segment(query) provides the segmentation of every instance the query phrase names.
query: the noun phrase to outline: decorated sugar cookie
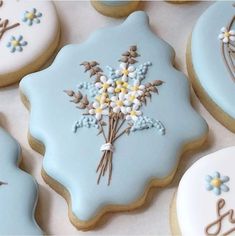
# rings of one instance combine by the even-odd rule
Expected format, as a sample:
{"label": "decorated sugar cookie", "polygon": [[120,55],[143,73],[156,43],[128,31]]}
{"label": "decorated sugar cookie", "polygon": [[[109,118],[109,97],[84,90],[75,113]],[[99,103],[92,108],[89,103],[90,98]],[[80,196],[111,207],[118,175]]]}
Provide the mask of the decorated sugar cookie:
{"label": "decorated sugar cookie", "polygon": [[184,75],[172,66],[173,50],[169,45],[155,36],[149,29],[148,18],[144,12],[135,12],[120,26],[100,30],[94,33],[87,42],[80,45],[68,45],[61,50],[51,67],[41,72],[32,74],[24,78],[20,85],[23,101],[27,106],[31,105],[30,142],[32,147],[45,155],[43,163],[43,177],[48,184],[66,198],[69,203],[69,215],[72,222],[78,229],[87,230],[95,226],[102,216],[107,212],[130,210],[142,205],[151,186],[165,186],[171,181],[175,173],[182,152],[189,148],[189,143],[194,147],[199,147],[204,140],[207,133],[207,126],[205,122],[194,110],[190,105],[189,85]]}
{"label": "decorated sugar cookie", "polygon": [[96,10],[102,14],[108,16],[119,18],[119,17],[123,17],[128,15],[137,9],[138,6],[140,1],[138,0],[123,1],[107,0],[109,1],[101,0],[91,0],[91,3]]}
{"label": "decorated sugar cookie", "polygon": [[23,171],[18,168],[19,161],[20,157],[20,147],[12,137],[0,128],[0,197],[0,235],[43,235],[34,218],[34,213],[36,205],[37,199],[37,186],[36,182],[30,175]]}
{"label": "decorated sugar cookie", "polygon": [[49,58],[55,50],[59,42],[59,26],[55,8],[52,2],[48,1],[44,1],[10,0],[12,1],[2,0],[0,2],[0,77],[0,86],[5,86],[18,81],[25,75],[31,72],[38,70]]}
{"label": "decorated sugar cookie", "polygon": [[235,110],[234,106],[235,96],[235,21],[235,2],[231,1],[222,1],[212,5],[199,19],[192,33],[191,40],[189,44],[187,56],[188,67],[188,71],[192,80],[193,86],[199,98],[213,116],[225,126],[232,131],[235,132]]}
{"label": "decorated sugar cookie", "polygon": [[235,217],[234,213],[235,209],[234,196],[235,178],[234,167],[235,147],[230,147],[208,155],[202,158],[190,167],[181,179],[177,193],[171,210],[172,216],[172,220],[171,224],[173,232],[173,235],[192,236],[204,235],[209,236],[234,235],[235,231]]}

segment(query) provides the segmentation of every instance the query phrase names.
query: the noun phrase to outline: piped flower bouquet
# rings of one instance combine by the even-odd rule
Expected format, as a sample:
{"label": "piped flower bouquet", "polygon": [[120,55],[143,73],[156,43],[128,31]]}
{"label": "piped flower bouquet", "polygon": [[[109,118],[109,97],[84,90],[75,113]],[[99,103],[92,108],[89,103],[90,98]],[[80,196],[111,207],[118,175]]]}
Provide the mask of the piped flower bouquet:
{"label": "piped flower bouquet", "polygon": [[[158,89],[157,87],[162,85],[163,81],[159,80],[155,80],[150,83],[141,84],[146,77],[149,67],[152,65],[151,62],[147,62],[136,67],[133,65],[137,63],[136,57],[139,57],[136,46],[131,46],[128,51],[124,52],[120,60],[120,65],[119,69],[114,69],[107,65],[108,75],[105,74],[96,61],[84,62],[81,65],[85,67],[85,72],[90,72],[90,78],[94,78],[94,82],[85,82],[78,84],[78,91],[69,90],[65,90],[66,94],[72,98],[72,102],[76,104],[78,109],[82,109],[85,111],[79,120],[75,123],[74,130],[75,134],[79,128],[85,127],[89,128],[93,127],[98,129],[98,135],[103,135],[105,143],[100,148],[102,156],[96,170],[98,174],[97,184],[99,184],[101,177],[105,175],[108,171],[108,185],[110,185],[112,176],[113,166],[112,160],[115,149],[115,142],[123,135],[128,135],[132,132],[139,131],[145,129],[156,128],[161,135],[165,135],[165,129],[162,123],[159,121],[144,115],[141,109],[151,98],[153,94],[158,94]],[[88,94],[84,94],[81,90],[87,90]]]}
{"label": "piped flower bouquet", "polygon": [[[235,30],[233,29],[232,28],[234,24],[235,20],[235,15],[231,20],[228,26],[229,27],[223,27],[221,28],[219,36],[218,36],[221,41],[221,50],[223,59],[228,70],[231,76],[235,83]],[[232,6],[235,7],[235,5]]]}

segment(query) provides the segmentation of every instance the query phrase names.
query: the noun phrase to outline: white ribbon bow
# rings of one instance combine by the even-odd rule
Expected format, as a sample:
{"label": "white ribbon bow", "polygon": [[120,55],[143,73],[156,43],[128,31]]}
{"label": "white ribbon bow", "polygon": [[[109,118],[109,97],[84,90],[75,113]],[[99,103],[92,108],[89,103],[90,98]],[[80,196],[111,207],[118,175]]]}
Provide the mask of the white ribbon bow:
{"label": "white ribbon bow", "polygon": [[106,143],[101,146],[100,151],[109,151],[113,152],[114,150],[114,146],[110,143]]}

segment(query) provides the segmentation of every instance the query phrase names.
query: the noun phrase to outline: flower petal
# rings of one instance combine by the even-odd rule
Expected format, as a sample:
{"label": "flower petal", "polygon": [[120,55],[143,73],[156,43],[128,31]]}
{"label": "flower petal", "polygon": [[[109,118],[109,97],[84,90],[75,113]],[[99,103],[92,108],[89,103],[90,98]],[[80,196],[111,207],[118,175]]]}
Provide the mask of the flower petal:
{"label": "flower petal", "polygon": [[102,83],[98,82],[96,83],[95,84],[96,88],[101,88],[102,87]]}
{"label": "flower petal", "polygon": [[229,42],[229,38],[228,37],[224,37],[223,41],[224,43],[228,43]]}
{"label": "flower petal", "polygon": [[93,104],[94,109],[95,108],[99,108],[100,105],[99,104],[96,100]]}
{"label": "flower petal", "polygon": [[95,117],[96,117],[97,120],[100,120],[102,118],[102,114],[100,113],[96,113]]}
{"label": "flower petal", "polygon": [[235,36],[230,36],[229,39],[230,40],[234,42],[235,40]]}
{"label": "flower petal", "polygon": [[221,33],[222,31],[223,33],[228,31],[226,27],[222,27],[221,29]]}
{"label": "flower petal", "polygon": [[134,72],[135,71],[135,67],[133,66],[129,66],[128,69],[129,72]]}
{"label": "flower petal", "polygon": [[110,93],[114,93],[114,88],[112,87],[110,87],[106,90]]}
{"label": "flower petal", "polygon": [[106,109],[102,111],[102,114],[106,116],[109,115],[109,111]]}
{"label": "flower petal", "polygon": [[128,113],[127,112],[125,107],[121,107],[121,112],[124,114]]}
{"label": "flower petal", "polygon": [[122,75],[122,71],[120,70],[116,70],[115,73],[116,76],[121,77]]}
{"label": "flower petal", "polygon": [[231,30],[230,29],[229,34],[234,36],[235,34],[235,30]]}
{"label": "flower petal", "polygon": [[127,82],[128,76],[127,75],[123,75],[122,77],[122,81]]}
{"label": "flower petal", "polygon": [[123,101],[125,97],[125,94],[123,93],[119,93],[118,97],[119,99],[119,100]]}
{"label": "flower petal", "polygon": [[117,106],[113,108],[113,112],[117,113],[120,112],[120,107]]}
{"label": "flower petal", "polygon": [[105,83],[107,80],[108,79],[104,76],[101,76],[100,79],[101,82]]}
{"label": "flower petal", "polygon": [[224,34],[222,33],[223,34],[219,34],[218,38],[221,39],[225,38],[224,37]]}
{"label": "flower petal", "polygon": [[220,189],[225,192],[228,192],[229,191],[229,187],[227,185],[223,184],[220,186]]}
{"label": "flower petal", "polygon": [[220,178],[220,173],[216,171],[216,172],[213,173],[212,177],[215,178]]}
{"label": "flower petal", "polygon": [[120,63],[120,67],[122,70],[126,69],[127,66],[126,63]]}
{"label": "flower petal", "polygon": [[205,178],[206,181],[210,183],[211,182],[213,178],[209,175],[206,175]]}
{"label": "flower petal", "polygon": [[94,109],[90,109],[89,112],[89,114],[94,115],[95,114],[95,110]]}
{"label": "flower petal", "polygon": [[126,120],[131,120],[131,116],[129,115],[127,115],[126,118]]}
{"label": "flower petal", "polygon": [[231,179],[227,176],[221,176],[221,178],[220,178],[223,183],[225,183],[229,181]]}
{"label": "flower petal", "polygon": [[221,189],[216,187],[215,188],[214,186],[213,191],[216,195],[220,195],[221,193]]}
{"label": "flower petal", "polygon": [[206,188],[209,192],[210,191],[214,188],[213,187],[210,183],[206,183]]}
{"label": "flower petal", "polygon": [[111,96],[111,101],[116,102],[118,100],[117,96],[113,96],[112,98]]}
{"label": "flower petal", "polygon": [[116,107],[116,103],[115,102],[111,102],[110,105],[112,107]]}
{"label": "flower petal", "polygon": [[135,121],[139,120],[138,119],[138,117],[136,116],[132,116],[132,120]]}
{"label": "flower petal", "polygon": [[135,79],[137,75],[137,73],[135,72],[130,72],[128,75],[128,77],[132,78],[130,79]]}

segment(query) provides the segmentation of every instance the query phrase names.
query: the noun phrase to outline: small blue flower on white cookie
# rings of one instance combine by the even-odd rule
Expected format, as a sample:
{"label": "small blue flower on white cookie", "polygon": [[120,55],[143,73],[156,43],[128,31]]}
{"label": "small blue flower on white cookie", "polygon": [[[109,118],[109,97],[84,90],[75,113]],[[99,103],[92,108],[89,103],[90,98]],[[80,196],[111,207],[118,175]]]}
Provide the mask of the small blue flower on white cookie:
{"label": "small blue flower on white cookie", "polygon": [[230,41],[234,42],[235,40],[235,30],[229,30],[225,27],[222,27],[220,31],[221,31],[218,37],[220,37],[218,38],[224,42],[222,43],[229,43]]}
{"label": "small blue flower on white cookie", "polygon": [[220,176],[222,175],[218,172],[214,172],[212,176],[208,175],[207,175],[205,179],[206,181],[206,189],[209,191],[213,191],[215,195],[219,195],[223,192],[228,192],[229,190],[229,188],[225,183],[229,181],[229,177],[227,176]]}
{"label": "small blue flower on white cookie", "polygon": [[40,23],[40,19],[38,19],[42,17],[42,13],[38,12],[37,9],[34,8],[30,11],[25,11],[22,21],[27,23],[30,26],[34,24],[35,22],[35,24],[39,24]]}
{"label": "small blue flower on white cookie", "polygon": [[7,43],[7,47],[11,49],[9,50],[13,53],[17,51],[19,52],[23,51],[23,47],[27,45],[27,42],[23,40],[23,36],[21,35],[17,37],[13,36],[11,37],[9,42]]}

